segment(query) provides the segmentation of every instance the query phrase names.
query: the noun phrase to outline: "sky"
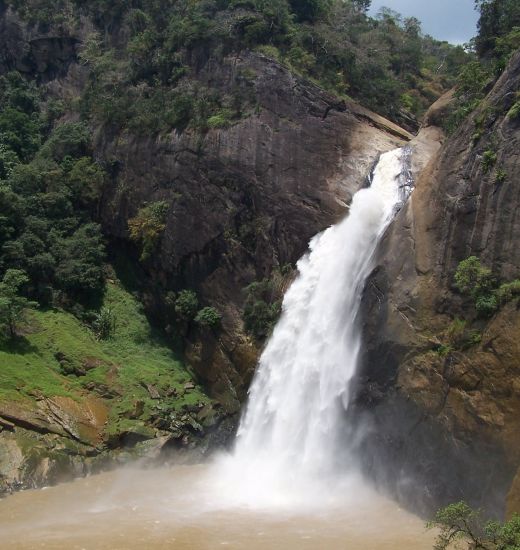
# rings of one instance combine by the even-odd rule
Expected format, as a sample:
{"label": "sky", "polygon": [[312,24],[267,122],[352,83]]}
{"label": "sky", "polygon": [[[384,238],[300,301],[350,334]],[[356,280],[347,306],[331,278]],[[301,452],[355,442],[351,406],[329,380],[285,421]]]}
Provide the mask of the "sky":
{"label": "sky", "polygon": [[372,6],[369,13],[374,16],[381,7],[385,6],[399,12],[406,17],[414,16],[421,21],[423,33],[428,34],[439,40],[446,40],[452,43],[462,44],[466,42],[476,34],[476,26],[478,14],[474,9],[474,0],[372,0]]}

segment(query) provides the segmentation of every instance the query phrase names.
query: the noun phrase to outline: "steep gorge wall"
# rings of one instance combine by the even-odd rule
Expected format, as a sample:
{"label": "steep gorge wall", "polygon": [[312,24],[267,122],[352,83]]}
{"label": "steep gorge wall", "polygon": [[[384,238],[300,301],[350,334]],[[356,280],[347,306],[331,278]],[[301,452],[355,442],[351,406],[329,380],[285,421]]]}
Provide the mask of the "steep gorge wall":
{"label": "steep gorge wall", "polygon": [[117,159],[117,175],[105,195],[102,215],[104,227],[110,239],[128,241],[128,221],[146,201],[166,201],[169,205],[165,230],[155,254],[145,267],[148,288],[144,298],[159,318],[167,288],[195,288],[203,303],[215,306],[223,315],[222,331],[216,336],[210,332],[188,334],[188,357],[210,392],[234,412],[243,400],[256,362],[259,346],[244,334],[241,312],[245,285],[268,276],[274,269],[294,263],[304,252],[311,237],[339,219],[380,153],[404,143],[409,136],[393,124],[354,105],[347,105],[313,85],[300,79],[272,60],[256,54],[245,52],[241,57],[227,58],[217,66],[209,60],[198,76],[224,93],[242,84],[243,74],[252,75],[248,84],[257,101],[257,112],[225,129],[213,129],[202,136],[188,131],[149,138],[137,135],[107,135],[99,128],[97,146],[101,159]]}
{"label": "steep gorge wall", "polygon": [[[209,56],[194,59],[192,81],[224,94],[239,90],[254,98],[255,110],[228,127],[200,133],[190,130],[153,134],[91,124],[95,157],[111,173],[98,214],[114,261],[119,259],[138,279],[138,295],[154,323],[170,334],[164,304],[167,291],[188,288],[196,290],[202,305],[213,305],[223,314],[220,331],[193,328],[183,336],[186,357],[209,394],[221,403],[223,414],[237,414],[253,372],[261,346],[245,333],[242,319],[243,287],[285,265],[294,263],[305,251],[309,239],[345,214],[352,194],[364,183],[364,178],[381,152],[403,145],[410,137],[404,130],[353,103],[341,101],[267,57],[246,51],[223,59]],[[64,415],[59,410],[43,428],[33,421],[33,411],[4,409],[4,424],[0,426],[3,453],[0,459],[0,475],[5,489],[38,485],[105,466],[104,458],[98,454],[106,447],[106,418],[96,424],[96,438],[78,450],[69,440],[68,431],[56,426]],[[78,61],[78,51],[94,24],[86,19],[76,28],[29,25],[21,20],[0,1],[0,75],[15,69],[38,83],[45,98],[63,99],[68,106],[77,106],[89,78],[88,68]],[[168,205],[165,229],[150,260],[140,262],[139,251],[129,238],[128,221],[147,203],[164,200]],[[165,438],[153,439],[153,428],[140,436],[143,449],[157,452]],[[64,120],[76,120],[79,115],[73,108],[65,113]],[[39,454],[35,458],[27,451],[35,442]],[[23,421],[31,413],[31,422]]]}
{"label": "steep gorge wall", "polygon": [[[358,387],[357,401],[370,427],[363,451],[370,458],[366,469],[383,484],[425,510],[464,498],[491,511],[503,512],[508,498],[508,512],[518,511],[518,476],[513,480],[520,462],[520,315],[515,301],[506,304],[489,320],[477,318],[472,302],[455,291],[453,277],[459,262],[472,255],[478,256],[502,282],[520,277],[520,188],[518,184],[520,139],[520,121],[506,115],[516,99],[520,83],[520,54],[517,54],[479,109],[456,131],[421,175],[411,200],[390,228],[382,244],[376,268],[367,284],[363,301],[363,326],[366,351]],[[449,327],[457,317],[480,336],[470,346],[450,346]],[[487,150],[496,154],[496,163],[490,168],[482,161]],[[412,496],[411,486],[424,488],[423,493]]]}

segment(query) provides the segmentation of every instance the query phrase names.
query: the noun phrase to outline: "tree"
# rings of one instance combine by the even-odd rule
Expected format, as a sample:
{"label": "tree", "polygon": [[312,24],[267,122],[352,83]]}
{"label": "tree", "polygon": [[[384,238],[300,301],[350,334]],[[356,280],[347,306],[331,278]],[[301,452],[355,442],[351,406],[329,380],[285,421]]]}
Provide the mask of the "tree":
{"label": "tree", "polygon": [[29,280],[24,271],[15,269],[8,269],[5,273],[0,286],[0,321],[7,329],[8,334],[11,339],[15,337],[18,324],[24,320],[26,310],[32,308],[37,307],[37,303],[29,300],[20,294],[21,287],[26,284]]}
{"label": "tree", "polygon": [[479,259],[475,256],[471,256],[459,263],[455,275],[455,285],[459,291],[470,296],[475,299],[487,294],[497,285],[490,269],[482,266]]}
{"label": "tree", "polygon": [[221,316],[219,312],[213,307],[204,307],[198,312],[195,318],[195,322],[200,325],[205,327],[216,328],[220,325],[221,320]]}
{"label": "tree", "polygon": [[88,299],[100,294],[103,287],[103,272],[102,267],[105,256],[105,250],[99,224],[89,223],[79,227],[70,237],[57,240],[53,248],[54,256],[59,260],[56,269],[56,281],[61,288],[70,294],[78,297],[83,296]]}
{"label": "tree", "polygon": [[371,0],[352,0],[352,2],[357,9],[365,13],[370,9],[371,4]]}
{"label": "tree", "polygon": [[436,528],[439,532],[433,550],[446,550],[450,548],[454,548],[453,544],[459,541],[469,544],[470,548],[485,550],[518,550],[520,546],[520,516],[516,516],[504,523],[484,520],[480,511],[472,509],[469,505],[462,501],[451,504],[439,510],[432,521],[427,524],[427,528]]}
{"label": "tree", "polygon": [[181,290],[178,296],[175,301],[175,311],[177,315],[181,320],[186,321],[190,321],[194,318],[197,313],[198,305],[198,300],[197,296],[195,292],[190,290]]}
{"label": "tree", "polygon": [[276,293],[274,287],[273,282],[267,279],[260,281],[253,282],[244,289],[246,296],[243,315],[246,330],[256,338],[261,340],[267,337],[270,333],[280,314],[281,309],[281,305],[280,301],[276,299]]}
{"label": "tree", "polygon": [[330,9],[330,2],[326,0],[290,0],[291,11],[296,14],[299,21],[314,21],[321,15],[325,14]]}
{"label": "tree", "polygon": [[516,27],[520,27],[520,3],[516,0],[475,0],[475,6],[480,12],[480,17],[478,23],[478,34],[476,40],[476,47],[478,55],[482,57],[490,55],[495,55],[495,47],[497,38],[506,35]]}
{"label": "tree", "polygon": [[149,204],[141,208],[138,212],[136,216],[128,220],[130,239],[134,242],[141,245],[141,261],[147,260],[151,255],[166,226],[165,222],[166,216],[169,206],[165,201],[157,201]]}

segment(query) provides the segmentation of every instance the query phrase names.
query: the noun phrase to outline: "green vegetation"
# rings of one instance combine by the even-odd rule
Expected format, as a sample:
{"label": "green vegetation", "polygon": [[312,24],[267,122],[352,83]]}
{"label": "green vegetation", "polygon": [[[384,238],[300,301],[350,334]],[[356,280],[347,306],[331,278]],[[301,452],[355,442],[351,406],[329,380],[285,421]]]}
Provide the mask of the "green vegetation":
{"label": "green vegetation", "polygon": [[106,307],[102,307],[97,315],[96,313],[92,325],[92,329],[96,337],[100,340],[105,340],[111,337],[115,334],[116,326],[116,320],[115,316],[113,312],[110,308]]}
{"label": "green vegetation", "polygon": [[[106,262],[105,245],[97,218],[101,196],[107,176],[103,167],[92,158],[90,130],[84,121],[55,122],[61,106],[43,100],[35,86],[21,78],[17,72],[0,77],[0,326],[0,400],[23,401],[30,409],[40,397],[68,396],[80,402],[93,393],[105,398],[109,408],[108,432],[114,436],[157,415],[208,402],[198,386],[185,391],[184,385],[193,379],[164,340],[151,328],[138,302],[119,285]],[[145,205],[129,223],[130,236],[139,247],[143,261],[152,254],[164,228],[167,204],[161,201]],[[214,323],[207,311],[201,318],[203,322]],[[160,404],[153,397],[157,391],[161,397]],[[46,7],[45,14],[53,15]]]}
{"label": "green vegetation", "polygon": [[[35,310],[28,315],[28,327],[23,338],[0,341],[0,400],[31,401],[40,396],[66,395],[80,401],[86,396],[87,390],[109,398],[106,402],[109,407],[109,423],[107,430],[114,434],[148,419],[151,415],[166,411],[181,410],[183,406],[209,402],[198,386],[187,392],[183,386],[193,378],[160,334],[150,326],[139,303],[117,283],[108,283],[101,311],[110,311],[111,320],[117,319],[117,325],[111,327],[110,338],[98,339],[97,334],[71,314],[57,309]],[[153,400],[146,385],[153,385],[161,395],[161,400]],[[132,419],[136,401],[143,402],[143,412]]]}
{"label": "green vegetation", "polygon": [[243,313],[245,328],[251,335],[260,340],[265,339],[271,332],[281,312],[281,302],[279,299],[279,293],[273,280],[264,279],[260,281],[253,282],[244,289],[246,296]]}
{"label": "green vegetation", "polygon": [[5,273],[0,285],[0,326],[6,327],[9,338],[13,339],[16,335],[18,325],[25,320],[27,309],[36,307],[37,303],[29,300],[20,294],[21,287],[30,281],[27,276],[23,271],[14,269],[8,269]]}
{"label": "green vegetation", "polygon": [[516,97],[518,98],[512,106],[508,112],[507,116],[511,119],[516,119],[520,117],[520,93],[518,92],[517,91]]}
{"label": "green vegetation", "polygon": [[[511,56],[520,46],[520,3],[516,0],[475,0],[475,5],[480,13],[477,36],[470,44],[476,58],[462,69],[457,80],[456,100],[451,114],[445,122],[446,131],[453,132],[467,116],[479,106],[484,98],[489,85],[503,72]],[[513,105],[508,115],[511,119],[516,117],[517,107]]]}
{"label": "green vegetation", "polygon": [[163,201],[158,201],[140,208],[136,216],[128,220],[129,233],[132,241],[140,246],[141,250],[140,261],[145,261],[150,258],[165,228],[165,220],[169,205]]}
{"label": "green vegetation", "polygon": [[194,291],[186,290],[181,290],[175,300],[175,312],[179,318],[183,321],[190,321],[195,318],[198,308],[199,302],[196,294]]}
{"label": "green vegetation", "polygon": [[[520,516],[515,516],[511,519],[503,523],[496,521],[486,521],[483,517],[481,512],[473,509],[464,502],[458,502],[447,506],[439,510],[432,521],[427,524],[427,528],[433,528],[439,530],[433,550],[446,550],[450,548],[460,548],[465,547],[483,550],[518,550],[520,546]],[[456,546],[461,542],[465,546]]]}
{"label": "green vegetation", "polygon": [[504,283],[497,289],[496,293],[499,303],[503,304],[508,302],[516,298],[520,297],[520,280],[516,279],[508,283]]}
{"label": "green vegetation", "polygon": [[441,357],[446,357],[456,350],[463,351],[467,350],[481,342],[481,332],[475,329],[471,329],[467,320],[455,317],[441,336],[444,343],[440,344],[435,348],[435,352]]}
{"label": "green vegetation", "polygon": [[506,180],[507,176],[507,174],[504,170],[499,168],[496,172],[495,175],[495,184],[498,185],[502,183]]}
{"label": "green vegetation", "polygon": [[180,323],[186,327],[192,322],[202,327],[206,327],[216,329],[220,326],[221,320],[221,315],[214,307],[206,306],[199,310],[199,300],[195,291],[184,289],[179,292],[177,296],[173,293],[169,293],[166,298],[167,303],[174,311],[174,320],[178,323]]}
{"label": "green vegetation", "polygon": [[455,284],[459,291],[470,296],[475,299],[490,292],[495,287],[496,282],[490,269],[482,266],[479,259],[475,256],[471,256],[459,263],[455,275]]}
{"label": "green vegetation", "polygon": [[220,325],[221,320],[221,316],[215,308],[211,307],[203,307],[197,314],[194,319],[196,323],[203,327],[216,328]]}
{"label": "green vegetation", "polygon": [[509,282],[500,284],[493,275],[490,269],[482,266],[479,259],[474,255],[459,263],[454,277],[455,285],[460,292],[469,296],[474,300],[475,307],[478,314],[483,317],[489,317],[503,304],[511,300],[520,296],[520,281],[516,280]]}
{"label": "green vegetation", "polygon": [[489,172],[495,164],[497,160],[497,153],[491,150],[487,150],[483,153],[482,160],[482,167],[484,172]]}
{"label": "green vegetation", "polygon": [[105,257],[105,251],[99,225],[91,218],[98,207],[105,176],[103,170],[90,156],[90,136],[86,126],[79,122],[68,122],[49,128],[46,124],[46,115],[43,111],[43,104],[35,87],[22,79],[18,73],[10,73],[0,79],[0,271],[11,269],[23,270],[29,279],[25,286],[28,296],[45,305],[95,304],[100,299],[103,289],[102,265]]}
{"label": "green vegetation", "polygon": [[[153,133],[172,130],[183,131],[190,128],[200,132],[229,125],[254,111],[256,101],[246,79],[225,93],[207,87],[196,79],[200,61],[211,56],[217,60],[250,48],[278,60],[290,68],[340,96],[350,96],[381,113],[398,120],[420,115],[434,99],[451,86],[460,68],[469,59],[464,49],[423,35],[417,18],[403,18],[393,10],[383,9],[375,19],[366,15],[371,0],[206,0],[202,2],[158,0],[139,0],[135,2],[85,2],[81,0],[60,0],[58,9],[51,0],[8,0],[26,21],[74,27],[82,16],[91,18],[98,27],[83,45],[80,60],[90,68],[91,76],[88,89],[81,99],[81,109],[84,116],[113,126]],[[118,42],[111,40],[108,29],[120,29]]]}

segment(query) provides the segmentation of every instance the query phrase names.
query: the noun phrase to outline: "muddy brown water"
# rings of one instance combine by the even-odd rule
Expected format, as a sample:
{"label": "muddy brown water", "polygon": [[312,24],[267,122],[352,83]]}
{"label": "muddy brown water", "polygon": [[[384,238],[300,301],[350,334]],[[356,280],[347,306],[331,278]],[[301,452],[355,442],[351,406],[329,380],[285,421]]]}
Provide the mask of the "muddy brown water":
{"label": "muddy brown water", "polygon": [[21,491],[0,501],[0,549],[5,550],[49,549],[62,550],[138,550],[152,549],[198,550],[221,549],[277,550],[432,550],[434,534],[424,529],[424,521],[399,508],[397,504],[371,491],[351,496],[344,506],[322,509],[318,505],[314,510],[258,509],[251,507],[222,507],[218,493],[207,487],[208,466],[177,466],[169,469],[144,470],[135,468],[97,475],[45,489]]}

